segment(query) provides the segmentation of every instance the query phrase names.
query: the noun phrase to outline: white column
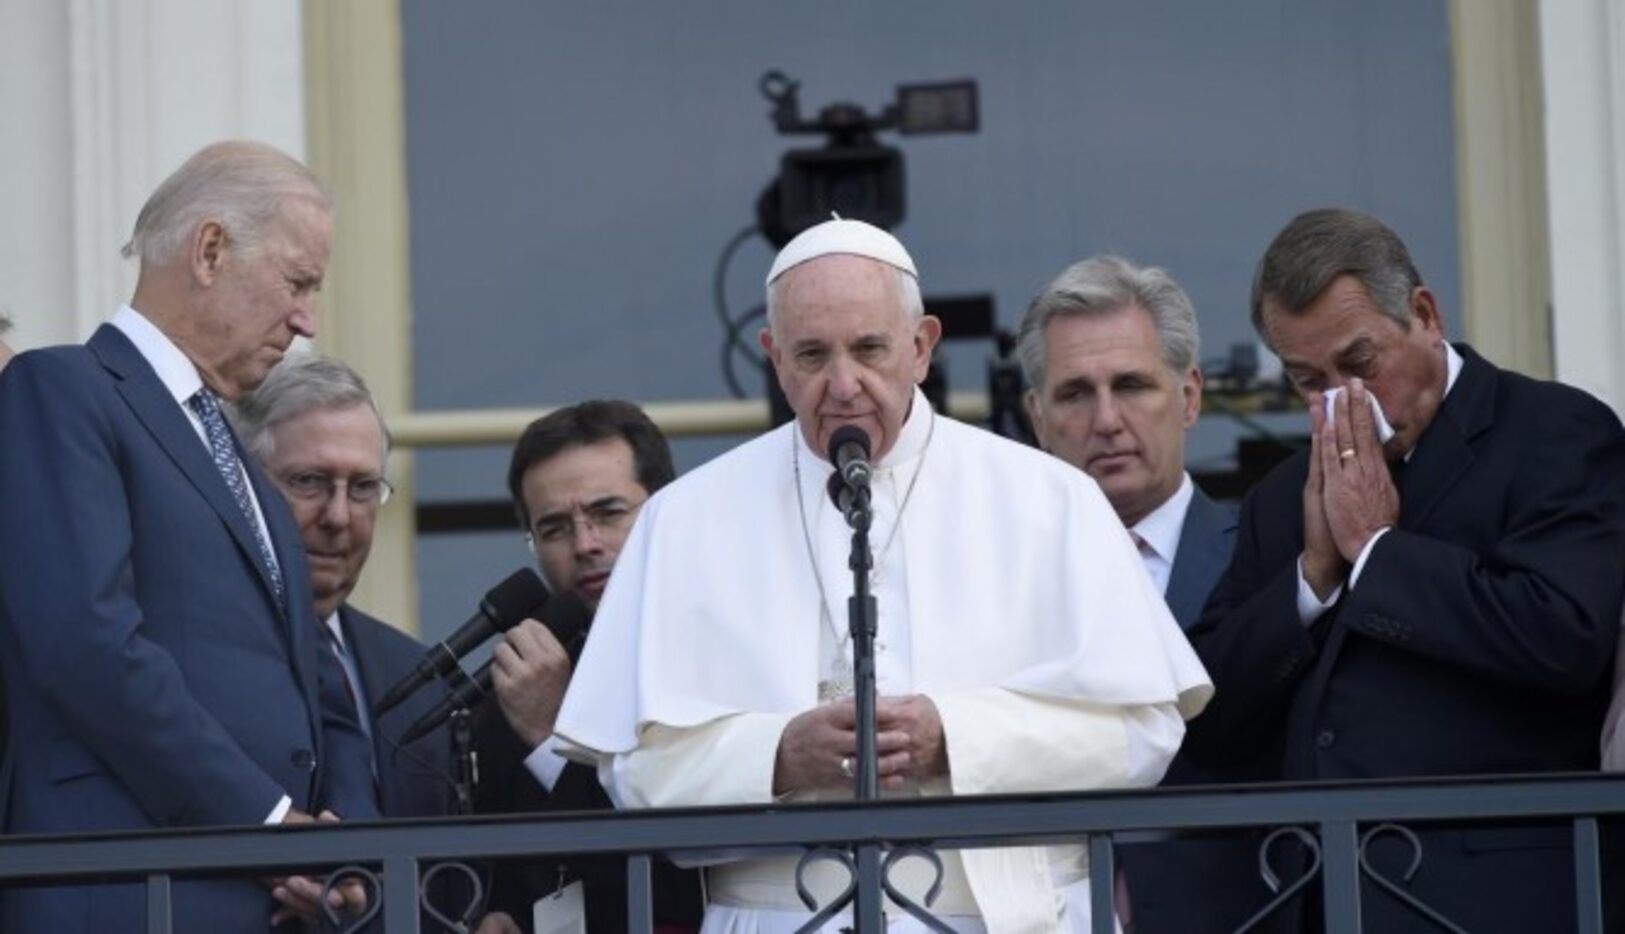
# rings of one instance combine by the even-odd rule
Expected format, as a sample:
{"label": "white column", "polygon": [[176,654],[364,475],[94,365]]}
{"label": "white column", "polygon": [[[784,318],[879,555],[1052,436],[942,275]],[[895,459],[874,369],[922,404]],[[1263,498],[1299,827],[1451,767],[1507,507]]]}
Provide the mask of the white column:
{"label": "white column", "polygon": [[1557,378],[1590,391],[1620,411],[1625,411],[1625,238],[1625,58],[1625,8],[1613,0],[1541,0],[1540,15],[1553,296],[1554,350]]}
{"label": "white column", "polygon": [[9,213],[0,230],[0,308],[14,316],[17,347],[83,340],[133,289],[135,267],[118,256],[140,207],[154,186],[200,146],[224,138],[257,138],[302,157],[305,149],[301,3],[291,0],[0,0],[0,140],[0,200]]}
{"label": "white column", "polygon": [[1462,281],[1461,335],[1489,360],[1505,367],[1537,377],[1552,377],[1549,264],[1539,41],[1537,0],[1452,0],[1450,7],[1460,266]]}
{"label": "white column", "polygon": [[[397,0],[310,1],[306,9],[306,82],[309,89],[310,165],[329,183],[338,202],[333,259],[324,286],[318,346],[362,372],[386,421],[412,411],[411,327],[404,89],[402,83],[400,10]],[[390,477],[398,496],[380,515],[367,567],[350,598],[352,603],[409,632],[418,632],[414,468],[412,451],[398,448],[390,459]]]}

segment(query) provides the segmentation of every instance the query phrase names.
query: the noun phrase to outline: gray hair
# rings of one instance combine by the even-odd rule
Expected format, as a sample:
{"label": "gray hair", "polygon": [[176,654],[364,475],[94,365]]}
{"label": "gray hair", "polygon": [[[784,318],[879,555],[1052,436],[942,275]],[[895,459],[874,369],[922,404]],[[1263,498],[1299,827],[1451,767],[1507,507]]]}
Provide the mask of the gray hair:
{"label": "gray hair", "polygon": [[1115,255],[1101,255],[1073,264],[1056,277],[1030,305],[1020,325],[1017,352],[1028,385],[1036,389],[1043,385],[1047,326],[1058,316],[1104,316],[1135,306],[1150,314],[1158,339],[1160,356],[1173,372],[1183,374],[1198,361],[1200,337],[1192,300],[1162,268],[1140,267]]}
{"label": "gray hair", "polygon": [[306,166],[275,148],[258,142],[229,141],[209,145],[191,157],[157,187],[140,211],[131,237],[120,252],[127,258],[139,256],[142,262],[160,265],[177,260],[199,225],[210,220],[220,223],[242,250],[253,250],[262,242],[267,226],[278,215],[286,201],[303,197],[328,212],[332,207],[332,195]]}
{"label": "gray hair", "polygon": [[[895,274],[897,291],[905,311],[909,314],[910,321],[917,321],[924,316],[924,304],[919,284],[915,276],[897,267],[875,260]],[[772,327],[776,308],[781,300],[778,295],[779,284],[783,281],[785,274],[781,275],[768,284],[766,291],[766,319],[768,326]]]}
{"label": "gray hair", "polygon": [[258,388],[237,402],[232,413],[234,423],[245,446],[262,464],[274,454],[275,447],[272,429],[282,422],[316,411],[336,411],[365,404],[376,416],[383,439],[383,457],[387,457],[392,444],[392,438],[364,380],[351,368],[338,360],[315,353],[300,353],[289,356],[273,369]]}
{"label": "gray hair", "polygon": [[13,323],[9,315],[0,311],[0,335],[4,335],[12,329]]}
{"label": "gray hair", "polygon": [[1251,320],[1256,331],[1267,344],[1269,340],[1262,321],[1266,301],[1288,315],[1299,315],[1340,275],[1353,275],[1382,312],[1408,329],[1413,318],[1410,302],[1412,291],[1423,283],[1402,240],[1389,228],[1369,215],[1346,209],[1318,209],[1298,215],[1272,240],[1256,270],[1251,293]]}

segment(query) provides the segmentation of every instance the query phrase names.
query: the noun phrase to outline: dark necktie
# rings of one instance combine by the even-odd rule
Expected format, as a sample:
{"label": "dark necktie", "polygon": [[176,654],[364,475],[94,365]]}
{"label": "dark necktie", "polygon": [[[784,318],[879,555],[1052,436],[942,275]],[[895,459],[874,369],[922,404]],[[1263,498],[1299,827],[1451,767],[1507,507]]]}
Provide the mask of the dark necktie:
{"label": "dark necktie", "polygon": [[332,629],[323,622],[318,622],[318,627],[324,639],[324,644],[338,661],[344,687],[349,701],[356,711],[359,725],[360,721],[360,699],[355,685],[351,679],[348,667],[345,663],[346,659],[346,650]]}
{"label": "dark necktie", "polygon": [[204,428],[215,465],[252,532],[263,566],[266,571],[279,606],[285,606],[284,585],[281,573],[256,514],[242,466],[237,454],[235,442],[222,414],[218,398],[209,388],[200,389],[188,399],[188,405],[199,418]]}

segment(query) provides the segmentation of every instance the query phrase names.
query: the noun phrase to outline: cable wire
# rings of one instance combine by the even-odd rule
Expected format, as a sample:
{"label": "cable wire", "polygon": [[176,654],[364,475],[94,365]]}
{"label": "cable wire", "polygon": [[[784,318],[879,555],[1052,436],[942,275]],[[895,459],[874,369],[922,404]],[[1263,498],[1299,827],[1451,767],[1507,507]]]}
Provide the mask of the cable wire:
{"label": "cable wire", "polygon": [[751,308],[736,319],[729,310],[726,292],[727,271],[738,249],[760,232],[758,226],[753,223],[743,228],[732,236],[719,255],[713,274],[713,299],[715,312],[724,332],[721,354],[721,366],[724,378],[733,397],[743,399],[749,395],[740,381],[735,368],[735,355],[743,355],[757,370],[765,372],[766,361],[741,338],[744,327],[755,318],[765,314],[765,309]]}

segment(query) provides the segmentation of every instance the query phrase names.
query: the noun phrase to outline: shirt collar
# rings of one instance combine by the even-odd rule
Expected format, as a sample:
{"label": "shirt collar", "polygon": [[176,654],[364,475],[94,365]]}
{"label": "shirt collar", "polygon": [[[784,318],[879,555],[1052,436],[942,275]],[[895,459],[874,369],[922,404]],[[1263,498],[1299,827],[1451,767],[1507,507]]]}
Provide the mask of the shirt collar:
{"label": "shirt collar", "polygon": [[1133,526],[1132,530],[1152,550],[1165,561],[1172,562],[1181,538],[1185,516],[1194,494],[1194,486],[1188,473],[1183,473],[1180,485],[1175,493]]}
{"label": "shirt collar", "polygon": [[338,610],[335,610],[324,619],[323,624],[331,634],[336,643],[342,647],[346,644],[343,634],[342,627]]}
{"label": "shirt collar", "polygon": [[108,322],[124,333],[156,373],[166,389],[179,404],[184,405],[204,385],[196,367],[172,340],[147,318],[128,304],[122,304]]}
{"label": "shirt collar", "polygon": [[[1442,344],[1446,360],[1447,374],[1446,387],[1440,401],[1441,407],[1456,383],[1463,366],[1463,359],[1449,341],[1443,341]],[[1415,444],[1402,457],[1402,461],[1408,464],[1416,449]]]}
{"label": "shirt collar", "polygon": [[882,469],[900,466],[918,458],[924,451],[935,413],[919,388],[914,387],[909,412],[898,438],[879,465]]}

